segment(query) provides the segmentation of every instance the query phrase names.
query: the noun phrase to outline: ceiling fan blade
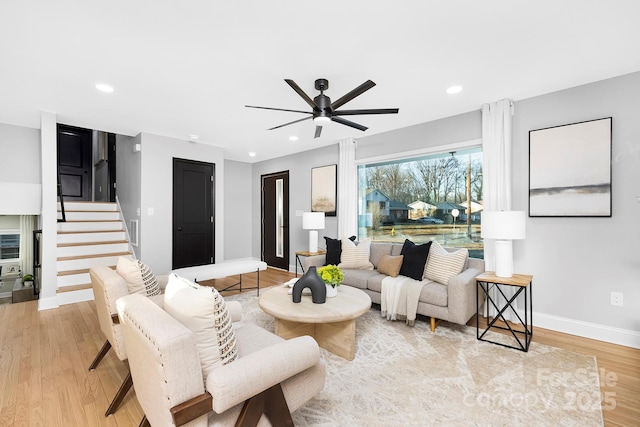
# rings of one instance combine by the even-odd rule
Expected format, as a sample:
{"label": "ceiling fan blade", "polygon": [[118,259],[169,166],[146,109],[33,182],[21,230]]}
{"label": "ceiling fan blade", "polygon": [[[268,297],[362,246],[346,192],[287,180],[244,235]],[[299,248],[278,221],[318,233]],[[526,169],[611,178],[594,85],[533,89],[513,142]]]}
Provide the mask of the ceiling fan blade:
{"label": "ceiling fan blade", "polygon": [[346,115],[355,115],[378,114],[397,114],[400,110],[397,108],[391,108],[387,109],[363,109],[351,110],[333,111],[333,115],[341,116]]}
{"label": "ceiling fan blade", "polygon": [[290,87],[294,89],[298,95],[302,97],[312,109],[316,110],[318,109],[313,100],[291,79],[285,79],[285,82],[290,85]]}
{"label": "ceiling fan blade", "polygon": [[283,124],[266,130],[272,130],[276,129],[293,124],[306,120],[308,120],[312,118],[312,116],[311,116],[304,118],[300,119],[290,122]]}
{"label": "ceiling fan blade", "polygon": [[341,117],[332,116],[331,119],[332,121],[348,126],[355,128],[359,130],[364,131],[368,129],[368,128],[364,126],[345,119],[339,118]]}
{"label": "ceiling fan blade", "polygon": [[287,109],[278,108],[266,107],[248,105],[245,105],[245,107],[250,108],[263,109],[270,110],[283,111],[301,113],[308,114],[312,114],[308,111],[306,111]]}
{"label": "ceiling fan blade", "polygon": [[319,138],[321,134],[322,130],[322,126],[316,126],[314,138]]}
{"label": "ceiling fan blade", "polygon": [[332,103],[331,106],[332,109],[335,110],[346,103],[368,90],[375,86],[374,82],[368,79],[367,81],[351,91]]}

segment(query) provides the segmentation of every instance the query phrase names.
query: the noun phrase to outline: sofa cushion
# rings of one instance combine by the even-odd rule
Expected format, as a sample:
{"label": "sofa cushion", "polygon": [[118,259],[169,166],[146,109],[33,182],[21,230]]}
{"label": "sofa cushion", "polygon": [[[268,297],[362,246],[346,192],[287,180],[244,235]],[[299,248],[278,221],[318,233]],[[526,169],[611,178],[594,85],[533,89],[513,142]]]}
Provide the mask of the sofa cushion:
{"label": "sofa cushion", "polygon": [[379,273],[387,275],[391,277],[397,277],[400,271],[403,261],[404,255],[394,256],[384,254],[377,265],[377,269]]}
{"label": "sofa cushion", "polygon": [[382,281],[389,276],[382,274],[377,274],[369,277],[366,284],[368,290],[376,292],[381,293],[382,285]]}
{"label": "sofa cushion", "polygon": [[394,256],[400,255],[402,251],[403,244],[395,243],[392,245],[391,255]]}
{"label": "sofa cushion", "polygon": [[391,254],[392,244],[390,243],[380,243],[376,242],[371,244],[370,251],[370,260],[374,267],[374,268],[378,268],[379,263],[383,256]]}
{"label": "sofa cushion", "polygon": [[[324,236],[326,247],[326,257],[324,265],[339,265],[341,258],[342,246],[341,239],[335,239],[328,237]],[[355,241],[356,236],[349,237],[350,241]]]}
{"label": "sofa cushion", "polygon": [[450,253],[436,242],[433,242],[429,254],[426,267],[424,273],[425,278],[447,285],[450,278],[455,276],[461,272],[466,262],[468,255],[468,249],[458,249]]}
{"label": "sofa cushion", "polygon": [[374,277],[379,276],[383,278],[387,276],[381,275],[375,270],[367,270],[347,269],[343,269],[344,279],[343,284],[347,285],[361,289],[367,289],[369,280]]}
{"label": "sofa cushion", "polygon": [[137,260],[119,256],[116,267],[116,271],[125,281],[130,294],[137,293],[147,296],[159,295],[161,291],[156,278],[149,266]]}
{"label": "sofa cushion", "polygon": [[373,264],[369,261],[370,257],[370,253],[371,239],[363,239],[357,246],[354,242],[347,238],[342,238],[342,246],[341,261],[338,266],[342,269],[350,269],[373,270]]}
{"label": "sofa cushion", "polygon": [[419,297],[419,301],[425,303],[442,307],[448,307],[448,290],[446,286],[436,282],[431,281],[423,286]]}
{"label": "sofa cushion", "polygon": [[402,263],[400,274],[414,279],[415,280],[422,280],[423,278],[425,267],[430,248],[432,242],[428,242],[424,244],[417,245],[408,239],[406,239],[403,245],[401,253],[404,257]]}
{"label": "sofa cushion", "polygon": [[205,381],[208,375],[217,367],[231,362],[237,358],[237,345],[231,318],[224,300],[215,288],[201,286],[177,275],[172,272],[165,290],[164,309],[173,317],[193,332],[196,337],[198,354],[200,359],[203,377]]}

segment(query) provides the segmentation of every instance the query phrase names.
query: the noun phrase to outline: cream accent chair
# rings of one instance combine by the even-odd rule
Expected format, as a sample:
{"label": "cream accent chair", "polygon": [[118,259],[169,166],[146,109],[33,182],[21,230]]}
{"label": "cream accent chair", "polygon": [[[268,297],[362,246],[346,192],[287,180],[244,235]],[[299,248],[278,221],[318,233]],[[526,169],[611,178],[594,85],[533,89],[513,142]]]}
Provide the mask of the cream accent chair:
{"label": "cream accent chair", "polygon": [[234,321],[234,331],[238,348],[238,359],[223,366],[218,367],[204,380],[194,334],[160,307],[141,295],[132,294],[121,298],[117,304],[129,357],[129,362],[137,397],[145,415],[140,425],[151,425],[156,427],[188,425],[192,426],[256,426],[293,426],[290,413],[300,407],[324,388],[326,369],[315,340],[308,336],[285,340],[253,324],[235,321],[239,318],[232,310],[232,302],[227,302]]}
{"label": "cream accent chair", "polygon": [[[122,361],[127,361],[127,354],[121,327],[117,313],[116,304],[117,299],[129,294],[128,288],[125,279],[109,266],[92,266],[89,271],[93,289],[95,302],[100,328],[106,339],[104,344],[89,367],[89,371],[93,371],[110,349],[114,350],[118,358]],[[130,372],[123,382],[104,415],[109,416],[115,412],[133,384]],[[166,287],[168,276],[156,276],[160,289]],[[156,304],[163,305],[164,297],[163,294],[150,297]]]}

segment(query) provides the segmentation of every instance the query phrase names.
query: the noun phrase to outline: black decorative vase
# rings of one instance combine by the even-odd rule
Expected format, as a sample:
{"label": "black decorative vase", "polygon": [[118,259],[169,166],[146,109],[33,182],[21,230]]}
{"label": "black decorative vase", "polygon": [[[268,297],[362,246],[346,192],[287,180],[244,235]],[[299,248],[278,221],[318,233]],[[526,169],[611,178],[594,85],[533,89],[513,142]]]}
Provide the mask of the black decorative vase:
{"label": "black decorative vase", "polygon": [[313,303],[318,304],[326,303],[326,287],[324,282],[318,275],[315,266],[310,266],[308,270],[294,285],[292,291],[292,299],[294,303],[300,303],[303,289],[308,288],[310,289]]}

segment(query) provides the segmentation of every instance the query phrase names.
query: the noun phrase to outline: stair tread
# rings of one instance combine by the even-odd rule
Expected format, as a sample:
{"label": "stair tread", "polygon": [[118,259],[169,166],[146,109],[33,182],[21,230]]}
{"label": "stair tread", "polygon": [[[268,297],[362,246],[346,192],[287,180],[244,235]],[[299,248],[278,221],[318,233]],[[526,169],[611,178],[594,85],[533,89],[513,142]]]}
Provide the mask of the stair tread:
{"label": "stair tread", "polygon": [[[90,270],[88,267],[87,269],[67,270],[59,271],[57,272],[57,276],[65,276],[81,274],[88,274]],[[112,269],[116,269],[116,265],[108,265],[108,267]]]}
{"label": "stair tread", "polygon": [[121,256],[131,255],[130,251],[125,252],[108,253],[100,254],[96,254],[77,256],[58,257],[56,261],[80,260],[82,259],[99,258]]}
{"label": "stair tread", "polygon": [[73,220],[67,219],[66,221],[61,223],[61,224],[68,223],[80,223],[87,222],[85,223],[104,222],[121,222],[121,220],[119,219],[108,220],[106,219],[92,219],[94,220],[87,219],[83,219]]}
{"label": "stair tread", "polygon": [[114,240],[112,241],[97,241],[83,242],[79,242],[61,243],[57,244],[57,247],[67,247],[88,246],[102,245],[115,244],[119,244],[128,243],[128,241],[126,240]]}
{"label": "stair tread", "polygon": [[123,232],[126,230],[122,229],[111,229],[109,230],[87,230],[81,231],[83,230],[77,231],[58,231],[57,234],[87,234],[100,233],[119,232]]}
{"label": "stair tread", "polygon": [[93,284],[89,283],[87,284],[83,284],[67,286],[59,287],[57,289],[57,293],[60,293],[69,292],[88,289],[92,289],[92,285]]}

